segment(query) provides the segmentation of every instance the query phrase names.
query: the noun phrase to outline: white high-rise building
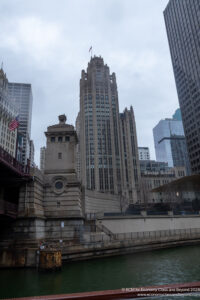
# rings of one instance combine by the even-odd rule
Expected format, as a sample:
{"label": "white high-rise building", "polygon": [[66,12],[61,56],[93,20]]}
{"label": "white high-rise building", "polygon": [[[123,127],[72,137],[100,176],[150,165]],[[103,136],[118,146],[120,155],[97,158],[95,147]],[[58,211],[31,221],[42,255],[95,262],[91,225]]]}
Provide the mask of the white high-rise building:
{"label": "white high-rise building", "polygon": [[139,160],[150,160],[150,155],[149,148],[147,147],[138,147]]}

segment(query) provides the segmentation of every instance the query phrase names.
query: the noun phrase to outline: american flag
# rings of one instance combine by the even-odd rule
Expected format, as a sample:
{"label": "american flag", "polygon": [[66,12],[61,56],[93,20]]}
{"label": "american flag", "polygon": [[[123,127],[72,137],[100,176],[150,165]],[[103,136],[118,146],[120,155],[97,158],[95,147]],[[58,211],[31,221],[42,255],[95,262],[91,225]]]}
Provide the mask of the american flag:
{"label": "american flag", "polygon": [[12,131],[16,129],[17,127],[18,129],[19,123],[19,117],[18,115],[15,119],[10,122],[9,126],[9,130]]}

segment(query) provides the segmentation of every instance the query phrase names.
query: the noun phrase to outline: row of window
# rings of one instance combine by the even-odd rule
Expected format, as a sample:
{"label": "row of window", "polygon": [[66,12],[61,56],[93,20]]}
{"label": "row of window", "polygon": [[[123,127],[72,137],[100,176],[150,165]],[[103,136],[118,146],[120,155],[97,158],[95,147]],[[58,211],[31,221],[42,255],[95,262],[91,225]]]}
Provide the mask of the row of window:
{"label": "row of window", "polygon": [[50,139],[51,142],[66,142],[70,141],[70,137],[68,136],[62,137],[64,136],[54,137],[52,136]]}

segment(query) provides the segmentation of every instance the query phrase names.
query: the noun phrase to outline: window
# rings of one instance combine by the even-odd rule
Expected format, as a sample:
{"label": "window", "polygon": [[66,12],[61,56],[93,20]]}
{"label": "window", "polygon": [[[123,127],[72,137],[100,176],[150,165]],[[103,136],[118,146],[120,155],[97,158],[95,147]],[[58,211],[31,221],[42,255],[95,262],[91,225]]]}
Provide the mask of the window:
{"label": "window", "polygon": [[58,137],[58,142],[62,142],[62,137]]}
{"label": "window", "polygon": [[55,142],[55,137],[51,137],[51,142]]}
{"label": "window", "polygon": [[56,181],[55,186],[55,188],[59,190],[63,188],[63,182],[61,181]]}
{"label": "window", "polygon": [[66,136],[65,139],[66,142],[70,141],[70,137],[68,136]]}
{"label": "window", "polygon": [[58,159],[62,159],[62,153],[58,153]]}

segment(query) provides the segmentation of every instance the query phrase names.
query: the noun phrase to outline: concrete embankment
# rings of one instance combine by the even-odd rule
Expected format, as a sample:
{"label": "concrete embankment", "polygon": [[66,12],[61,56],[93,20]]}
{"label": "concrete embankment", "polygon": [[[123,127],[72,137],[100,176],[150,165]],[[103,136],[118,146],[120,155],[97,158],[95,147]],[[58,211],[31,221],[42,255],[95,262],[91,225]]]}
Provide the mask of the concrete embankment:
{"label": "concrete embankment", "polygon": [[146,215],[146,212],[143,212],[143,216],[134,216],[112,217],[105,217],[96,221],[96,225],[103,225],[114,234],[121,234],[139,232],[148,232],[165,231],[169,230],[169,231],[185,229],[183,230],[190,230],[200,228],[200,214],[194,215],[173,215],[172,212],[168,212],[168,215]]}
{"label": "concrete embankment", "polygon": [[165,248],[176,247],[184,245],[192,245],[200,243],[200,215],[193,215],[175,216],[170,212],[165,216],[147,216],[144,211],[143,216],[105,217],[96,221],[96,225],[102,232],[90,233],[84,233],[83,240],[83,244],[77,245],[70,247],[63,248],[63,260],[69,261],[70,260],[80,260],[115,255],[119,255],[131,253]]}
{"label": "concrete embankment", "polygon": [[[156,232],[154,238],[151,232],[146,232],[145,237],[142,233],[138,233],[138,238],[131,238],[131,235],[127,235],[127,239],[118,239],[107,241],[102,238],[105,241],[98,241],[91,243],[69,247],[63,250],[63,261],[79,260],[90,259],[94,258],[112,256],[117,255],[121,255],[139,252],[160,249],[175,247],[186,245],[195,245],[200,244],[200,230],[195,232],[184,232],[184,230],[173,236],[173,232],[170,232],[171,236],[163,236],[167,232],[162,231],[160,232]],[[93,240],[95,239],[93,235]]]}
{"label": "concrete embankment", "polygon": [[[121,217],[103,218],[96,221],[96,225],[92,225],[93,230],[88,230],[88,226],[81,228],[79,237],[71,241],[63,239],[62,243],[57,239],[45,239],[45,245],[59,248],[62,252],[62,257],[63,261],[67,261],[80,260],[119,255],[165,248],[176,247],[184,245],[193,245],[200,244],[200,215],[188,216],[175,216],[169,215],[166,216]],[[35,267],[37,264],[37,259],[38,247],[40,240],[28,240],[21,240],[12,245],[12,241],[1,242],[0,253],[0,267]]]}

